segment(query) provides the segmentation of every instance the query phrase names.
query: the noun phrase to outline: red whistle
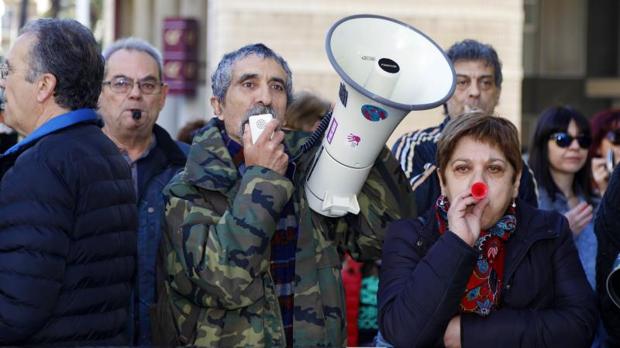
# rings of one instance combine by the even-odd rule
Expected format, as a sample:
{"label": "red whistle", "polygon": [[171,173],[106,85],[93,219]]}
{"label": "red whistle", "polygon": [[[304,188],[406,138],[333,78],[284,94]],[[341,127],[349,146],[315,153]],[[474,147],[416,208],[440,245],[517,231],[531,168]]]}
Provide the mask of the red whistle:
{"label": "red whistle", "polygon": [[488,188],[486,184],[482,182],[475,182],[471,187],[471,196],[477,200],[481,200],[483,199],[487,196],[488,190]]}

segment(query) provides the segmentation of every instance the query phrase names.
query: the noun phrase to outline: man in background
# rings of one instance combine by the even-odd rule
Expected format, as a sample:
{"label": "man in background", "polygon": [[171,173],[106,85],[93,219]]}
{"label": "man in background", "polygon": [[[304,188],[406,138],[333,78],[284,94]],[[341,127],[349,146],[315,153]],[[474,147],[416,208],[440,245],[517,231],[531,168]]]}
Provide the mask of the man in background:
{"label": "man in background", "polygon": [[[436,172],[436,163],[437,141],[447,123],[452,119],[465,113],[478,111],[488,114],[493,114],[500,97],[503,77],[501,63],[495,50],[492,46],[469,39],[451,45],[447,52],[448,58],[452,61],[456,74],[456,88],[453,95],[444,105],[446,115],[444,121],[437,126],[404,134],[393,145],[392,150],[415,193],[417,212],[419,216],[432,207],[440,194],[439,178]],[[533,206],[537,206],[537,200],[533,178],[527,167],[524,167],[518,196]]]}
{"label": "man in background", "polygon": [[103,132],[116,144],[131,168],[133,183],[137,196],[139,220],[137,250],[137,270],[136,285],[132,298],[132,317],[130,325],[134,345],[151,345],[151,336],[150,307],[156,300],[156,276],[155,263],[161,232],[164,210],[164,201],[162,190],[175,173],[184,166],[189,145],[175,142],[163,128],[156,124],[159,114],[165,103],[168,87],[162,80],[162,58],[160,52],[144,40],[133,38],[126,38],[115,42],[103,52],[105,67],[103,86],[99,99],[100,113],[104,122]]}

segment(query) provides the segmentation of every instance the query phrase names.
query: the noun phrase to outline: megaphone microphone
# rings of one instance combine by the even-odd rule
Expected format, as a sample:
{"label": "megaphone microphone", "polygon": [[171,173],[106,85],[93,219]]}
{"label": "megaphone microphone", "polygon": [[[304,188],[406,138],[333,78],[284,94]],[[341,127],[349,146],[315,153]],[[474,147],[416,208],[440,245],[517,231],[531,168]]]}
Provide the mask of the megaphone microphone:
{"label": "megaphone microphone", "polygon": [[390,135],[403,118],[412,110],[425,110],[441,105],[452,95],[455,87],[455,74],[453,66],[439,46],[423,33],[405,23],[386,17],[375,15],[355,15],[338,20],[329,30],[326,39],[326,49],[329,61],[341,78],[339,96],[320,148],[317,152],[305,185],[305,191],[311,209],[325,216],[338,217],[350,213],[358,214],[360,210],[357,196],[367,178],[374,163]]}

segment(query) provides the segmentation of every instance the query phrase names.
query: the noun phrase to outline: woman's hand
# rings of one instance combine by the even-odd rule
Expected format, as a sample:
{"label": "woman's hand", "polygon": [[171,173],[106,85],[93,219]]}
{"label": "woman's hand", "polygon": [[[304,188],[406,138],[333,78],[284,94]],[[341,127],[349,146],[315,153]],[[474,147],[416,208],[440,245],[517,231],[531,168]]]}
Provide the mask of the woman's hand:
{"label": "woman's hand", "polygon": [[447,327],[443,338],[444,344],[446,348],[461,348],[460,316],[457,315],[451,319]]}
{"label": "woman's hand", "polygon": [[487,197],[479,201],[473,198],[469,190],[458,195],[451,204],[448,213],[448,224],[449,230],[456,234],[461,239],[471,246],[473,246],[480,233],[482,214],[489,202],[489,198]]}
{"label": "woman's hand", "polygon": [[606,159],[599,157],[593,157],[591,163],[593,180],[594,180],[601,196],[603,195],[608,185],[609,177],[610,173],[607,169]]}
{"label": "woman's hand", "polygon": [[564,214],[568,220],[570,229],[575,237],[579,235],[587,224],[592,220],[593,214],[593,207],[585,202],[581,202],[573,208]]}

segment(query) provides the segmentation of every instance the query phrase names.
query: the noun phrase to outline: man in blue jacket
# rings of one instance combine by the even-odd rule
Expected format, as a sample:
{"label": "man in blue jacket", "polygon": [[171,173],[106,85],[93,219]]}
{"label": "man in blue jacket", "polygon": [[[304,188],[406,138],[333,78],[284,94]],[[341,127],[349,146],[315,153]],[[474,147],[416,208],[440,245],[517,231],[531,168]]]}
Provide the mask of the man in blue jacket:
{"label": "man in blue jacket", "polygon": [[125,345],[129,343],[125,326],[135,267],[137,212],[129,167],[116,147],[101,131],[95,111],[103,77],[104,62],[92,33],[75,20],[39,19],[26,25],[7,54],[6,60],[0,67],[0,88],[4,89],[6,100],[5,123],[26,137],[0,156],[0,322],[0,345],[85,345],[94,346]]}
{"label": "man in blue jacket", "polygon": [[134,345],[151,345],[151,326],[149,312],[150,306],[156,301],[156,271],[155,262],[161,234],[161,226],[164,210],[163,188],[177,171],[184,167],[189,146],[179,142],[175,142],[166,131],[155,123],[165,102],[168,86],[162,82],[162,57],[158,50],[144,40],[133,38],[125,38],[114,43],[104,51],[105,69],[103,88],[99,99],[100,113],[104,121],[103,131],[116,145],[124,155],[131,168],[134,187],[137,194],[139,219],[137,258],[138,268],[135,291],[132,297],[132,316],[130,325]]}

